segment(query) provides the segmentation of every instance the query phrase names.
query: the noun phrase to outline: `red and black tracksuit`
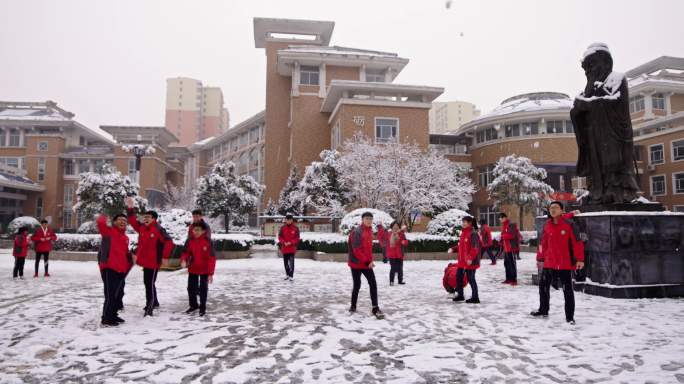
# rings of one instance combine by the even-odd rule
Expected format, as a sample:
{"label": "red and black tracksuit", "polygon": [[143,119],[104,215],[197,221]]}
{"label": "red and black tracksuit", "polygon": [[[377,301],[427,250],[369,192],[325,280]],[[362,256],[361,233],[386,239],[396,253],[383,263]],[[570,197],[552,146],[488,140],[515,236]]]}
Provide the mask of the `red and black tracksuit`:
{"label": "red and black tracksuit", "polygon": [[[212,246],[211,241],[206,233],[198,238],[194,237],[187,242],[187,245],[181,257],[181,261],[187,263],[188,273],[188,284],[187,288],[190,308],[195,309],[199,308],[201,314],[205,313],[208,291],[208,277],[214,275],[216,259]],[[198,292],[200,300],[199,306],[197,300]]]}
{"label": "red and black tracksuit", "polygon": [[395,275],[398,275],[398,280],[399,284],[404,284],[403,273],[404,250],[408,245],[409,243],[403,231],[398,231],[397,238],[393,245],[391,240],[394,232],[385,230],[381,225],[378,231],[378,238],[382,248],[385,250],[384,256],[389,259],[390,269],[389,279],[391,284],[393,284]]}
{"label": "red and black tracksuit", "polygon": [[491,231],[487,224],[483,224],[479,231],[480,236],[482,244],[481,251],[483,255],[486,253],[490,259],[492,264],[496,264],[496,256],[492,250],[493,241]]}
{"label": "red and black tracksuit", "polygon": [[13,271],[13,278],[19,277],[23,278],[23,275],[25,260],[27,256],[29,244],[27,233],[26,231],[22,231],[15,236],[14,244],[13,249],[13,254],[15,261]]}
{"label": "red and black tracksuit", "polygon": [[49,254],[52,249],[52,242],[57,240],[57,236],[49,226],[44,229],[41,225],[36,231],[31,238],[35,245],[35,271],[34,276],[38,276],[39,264],[42,256],[44,263],[44,272],[45,276],[49,276],[48,268],[49,266]]}
{"label": "red and black tracksuit", "polygon": [[[300,233],[298,227],[294,224],[285,224],[280,229],[278,235],[278,243],[283,259],[284,266],[286,274],[289,278],[293,278],[294,270],[294,261],[295,255],[300,238]],[[289,246],[284,244],[289,243]]]}
{"label": "red and black tracksuit", "polygon": [[365,276],[369,286],[372,305],[374,310],[378,309],[377,284],[373,269],[369,266],[373,261],[372,246],[373,248],[373,228],[362,224],[354,228],[350,233],[348,239],[348,265],[351,269],[353,283],[353,287],[351,301],[351,309],[355,311],[361,284],[361,275]]}
{"label": "red and black tracksuit", "polygon": [[138,221],[135,209],[128,209],[128,222],[131,226],[138,234],[138,241],[136,255],[136,264],[143,267],[144,277],[144,281],[146,292],[146,304],[145,309],[147,314],[152,314],[153,308],[158,307],[159,305],[156,289],[156,278],[163,259],[169,258],[174,246],[172,239],[156,220],[148,224],[144,224]]}
{"label": "red and black tracksuit", "polygon": [[126,275],[133,265],[132,257],[129,251],[129,240],[126,234],[125,228],[110,227],[107,223],[107,216],[101,214],[96,220],[98,230],[102,237],[100,246],[97,257],[104,288],[104,301],[102,319],[103,324],[108,324],[112,325],[116,323],[117,315],[122,299],[122,290]]}
{"label": "red and black tracksuit", "polygon": [[576,268],[576,262],[584,262],[584,245],[580,238],[578,231],[572,220],[565,216],[555,220],[550,218],[545,224],[541,240],[540,249],[537,255],[537,261],[543,262],[543,268],[540,279],[539,288],[540,301],[539,314],[548,315],[550,304],[550,285],[557,287],[558,280],[562,284],[564,293],[566,322],[573,321],[575,304],[572,277],[572,273]]}
{"label": "red and black tracksuit", "polygon": [[519,248],[518,241],[518,237],[515,230],[509,220],[506,218],[502,221],[501,242],[503,243],[504,253],[505,283],[517,284],[517,261],[514,253],[514,249]]}
{"label": "red and black tracksuit", "polygon": [[481,247],[479,234],[471,227],[467,227],[462,230],[460,236],[458,244],[458,262],[457,283],[456,290],[458,298],[463,298],[464,294],[463,289],[464,285],[463,277],[466,275],[472,291],[472,300],[479,300],[479,295],[478,288],[475,277],[475,273],[480,265],[480,251]]}

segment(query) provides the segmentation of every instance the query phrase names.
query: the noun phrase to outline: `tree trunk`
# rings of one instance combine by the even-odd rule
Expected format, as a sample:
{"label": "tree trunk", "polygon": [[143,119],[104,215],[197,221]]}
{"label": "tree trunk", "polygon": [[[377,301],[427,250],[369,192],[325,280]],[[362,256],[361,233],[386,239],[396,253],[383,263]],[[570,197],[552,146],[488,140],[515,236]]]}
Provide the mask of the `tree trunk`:
{"label": "tree trunk", "polygon": [[519,207],[519,224],[518,222],[519,231],[523,232],[523,223],[524,219],[523,214],[524,212],[523,207],[521,204]]}
{"label": "tree trunk", "polygon": [[224,228],[226,233],[228,233],[230,228],[230,215],[228,214],[224,214]]}

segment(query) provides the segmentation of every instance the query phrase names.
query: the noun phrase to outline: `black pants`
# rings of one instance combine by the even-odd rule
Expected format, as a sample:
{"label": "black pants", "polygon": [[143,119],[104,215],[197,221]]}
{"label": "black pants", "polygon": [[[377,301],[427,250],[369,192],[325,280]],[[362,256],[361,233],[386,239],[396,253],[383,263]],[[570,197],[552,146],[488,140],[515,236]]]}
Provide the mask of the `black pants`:
{"label": "black pants", "polygon": [[143,269],[144,275],[144,282],[146,293],[146,308],[151,309],[155,306],[159,306],[157,295],[156,286],[156,282],[158,271],[158,269],[145,268]]}
{"label": "black pants", "polygon": [[122,310],[124,309],[123,300],[123,299],[125,292],[125,281],[130,270],[129,271],[129,272],[125,273],[124,278],[121,283],[121,287],[118,294],[116,304],[117,311]]}
{"label": "black pants", "polygon": [[[200,275],[188,273],[188,284],[187,288],[188,292],[189,304],[191,308],[198,308],[202,311],[206,311],[206,306],[208,291],[208,275]],[[198,292],[200,300],[199,305],[197,300]]]}
{"label": "black pants", "polygon": [[565,302],[565,313],[567,321],[574,320],[574,314],[575,304],[572,277],[572,271],[566,270],[543,269],[540,280],[539,287],[540,303],[539,312],[546,314],[548,314],[550,306],[550,287],[554,281],[559,281],[562,285]]}
{"label": "black pants", "polygon": [[373,269],[351,269],[352,276],[353,282],[353,286],[351,302],[351,307],[356,308],[358,297],[359,292],[361,285],[361,275],[365,276],[369,286],[372,305],[374,309],[378,307],[377,285],[376,280]]}
{"label": "black pants", "polygon": [[283,259],[285,271],[287,276],[292,277],[293,277],[294,271],[294,264],[295,254],[293,253],[286,253],[288,254],[283,254]]}
{"label": "black pants", "polygon": [[48,270],[49,262],[48,260],[49,256],[49,252],[36,252],[35,257],[35,275],[38,275],[39,269],[39,265],[41,257],[42,256],[44,260],[44,273],[48,275]]}
{"label": "black pants", "polygon": [[482,248],[481,249],[481,255],[487,254],[491,261],[491,263],[496,263],[496,256],[493,252],[491,248],[492,247],[484,247]]}
{"label": "black pants", "polygon": [[389,278],[391,283],[393,283],[395,274],[398,274],[398,279],[399,283],[403,283],[403,260],[398,258],[391,258],[389,259],[390,265],[390,273]]}
{"label": "black pants", "polygon": [[513,252],[506,252],[504,258],[504,263],[506,278],[507,281],[517,282],[517,263],[515,255]]}
{"label": "black pants", "polygon": [[120,293],[127,274],[108,269],[101,270],[101,276],[103,281],[104,291],[104,303],[103,308],[102,321],[109,322],[116,321]]}
{"label": "black pants", "polygon": [[459,268],[457,271],[457,284],[456,291],[459,297],[464,297],[464,286],[463,281],[464,275],[467,275],[469,284],[471,288],[472,296],[473,299],[479,299],[478,288],[477,283],[475,278],[475,274],[476,270],[474,270]]}
{"label": "black pants", "polygon": [[13,272],[13,278],[19,277],[23,277],[24,266],[25,262],[25,258],[21,257],[16,257],[15,255],[15,262]]}

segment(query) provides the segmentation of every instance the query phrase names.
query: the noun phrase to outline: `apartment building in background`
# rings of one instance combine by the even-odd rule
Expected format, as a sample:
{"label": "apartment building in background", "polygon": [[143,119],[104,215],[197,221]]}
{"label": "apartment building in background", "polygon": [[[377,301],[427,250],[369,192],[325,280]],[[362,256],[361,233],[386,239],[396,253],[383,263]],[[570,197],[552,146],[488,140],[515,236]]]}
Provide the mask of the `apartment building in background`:
{"label": "apartment building in background", "polygon": [[433,102],[429,114],[429,130],[431,134],[442,134],[456,131],[463,125],[480,116],[481,113],[474,104],[462,101],[449,101],[445,102]]}

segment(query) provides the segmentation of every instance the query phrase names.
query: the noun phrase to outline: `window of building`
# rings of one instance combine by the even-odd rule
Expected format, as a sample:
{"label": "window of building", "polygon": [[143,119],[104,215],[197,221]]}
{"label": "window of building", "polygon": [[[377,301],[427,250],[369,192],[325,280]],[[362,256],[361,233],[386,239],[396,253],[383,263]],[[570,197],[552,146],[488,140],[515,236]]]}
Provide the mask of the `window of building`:
{"label": "window of building", "polygon": [[19,147],[20,145],[20,133],[19,129],[14,128],[9,130],[9,146],[12,147]]}
{"label": "window of building", "polygon": [[255,148],[250,151],[249,156],[249,167],[250,169],[257,168],[259,165],[258,150]]}
{"label": "window of building", "polygon": [[247,145],[248,143],[248,133],[244,133],[239,136],[239,147],[241,148]]}
{"label": "window of building", "polygon": [[536,135],[539,133],[538,124],[537,122],[524,122],[526,123],[522,123],[522,135]]}
{"label": "window of building", "polygon": [[102,174],[104,165],[105,165],[105,161],[99,159],[94,161],[94,169],[96,173]]}
{"label": "window of building", "polygon": [[90,172],[90,161],[86,159],[79,159],[78,162],[78,172],[81,173]]}
{"label": "window of building", "polygon": [[63,213],[63,229],[71,229],[72,227],[72,220],[73,214],[71,209],[69,208],[64,208]]}
{"label": "window of building", "polygon": [[658,144],[650,146],[649,147],[649,163],[652,164],[660,164],[664,163],[664,145],[662,144]]}
{"label": "window of building", "polygon": [[659,175],[657,176],[652,176],[651,179],[651,195],[654,196],[665,195],[666,193],[666,179],[664,175]]}
{"label": "window of building", "polygon": [[492,165],[491,165],[479,168],[478,173],[479,183],[480,187],[484,188],[488,186],[491,182],[493,179],[493,172],[494,166]]}
{"label": "window of building", "polygon": [[42,152],[47,151],[48,151],[48,142],[46,141],[39,141],[37,144],[37,150]]}
{"label": "window of building", "polygon": [[501,225],[499,217],[499,213],[498,209],[497,209],[492,206],[479,207],[479,220],[483,220],[490,226],[499,226]]}
{"label": "window of building", "polygon": [[672,157],[673,161],[675,161],[684,160],[684,140],[681,140],[677,141],[673,141],[672,144],[672,150],[673,152]]}
{"label": "window of building", "polygon": [[69,176],[75,175],[75,163],[73,159],[65,159],[64,162],[64,175]]}
{"label": "window of building", "polygon": [[249,140],[250,144],[255,144],[259,142],[259,128],[257,127],[250,129],[249,134]]}
{"label": "window of building", "polygon": [[7,133],[6,129],[0,129],[0,147],[4,147],[6,145],[6,141]]}
{"label": "window of building", "polygon": [[565,123],[565,132],[568,133],[574,133],[574,126],[571,120],[566,120]]}
{"label": "window of building", "polygon": [[128,161],[128,175],[132,180],[136,180],[135,175],[136,177],[136,158],[129,158]]}
{"label": "window of building", "polygon": [[319,66],[300,66],[300,83],[306,85],[319,85]]}
{"label": "window of building", "polygon": [[36,202],[36,218],[40,219],[43,218],[43,201],[42,197],[37,197]]}
{"label": "window of building", "polygon": [[341,124],[340,120],[338,120],[333,127],[331,133],[331,148],[333,149],[337,149],[341,144]]}
{"label": "window of building", "polygon": [[665,99],[663,94],[661,93],[656,93],[652,95],[652,103],[653,109],[661,110],[665,110]]}
{"label": "window of building", "polygon": [[375,129],[376,143],[381,143],[396,142],[398,136],[399,120],[391,118],[375,118]]}
{"label": "window of building", "polygon": [[371,69],[366,69],[366,81],[369,82],[384,82],[385,80],[385,74],[383,70]]}
{"label": "window of building", "polygon": [[487,141],[498,140],[498,134],[497,130],[493,127],[490,127],[485,130],[485,140]]}
{"label": "window of building", "polygon": [[672,210],[675,212],[684,212],[684,205],[674,205]]}
{"label": "window of building", "polygon": [[505,137],[511,137],[520,136],[520,128],[519,124],[508,124],[510,125],[505,125]]}
{"label": "window of building", "polygon": [[684,194],[684,172],[682,173],[677,173],[673,174],[673,183],[674,193],[677,194]]}
{"label": "window of building", "polygon": [[72,184],[65,184],[64,187],[64,206],[70,209],[73,204],[74,189],[74,185]]}
{"label": "window of building", "polygon": [[552,121],[547,121],[546,128],[546,133],[549,134],[561,134],[564,132],[563,121],[561,120],[550,120]]}
{"label": "window of building", "polygon": [[44,158],[40,158],[38,164],[38,181],[44,181],[45,177],[45,167],[46,167]]}
{"label": "window of building", "polygon": [[629,102],[629,107],[630,113],[634,113],[645,110],[645,104],[644,97],[641,95],[636,95],[638,96],[630,97]]}
{"label": "window of building", "polygon": [[20,163],[20,159],[15,157],[0,157],[0,164],[2,164],[11,167],[19,168]]}

